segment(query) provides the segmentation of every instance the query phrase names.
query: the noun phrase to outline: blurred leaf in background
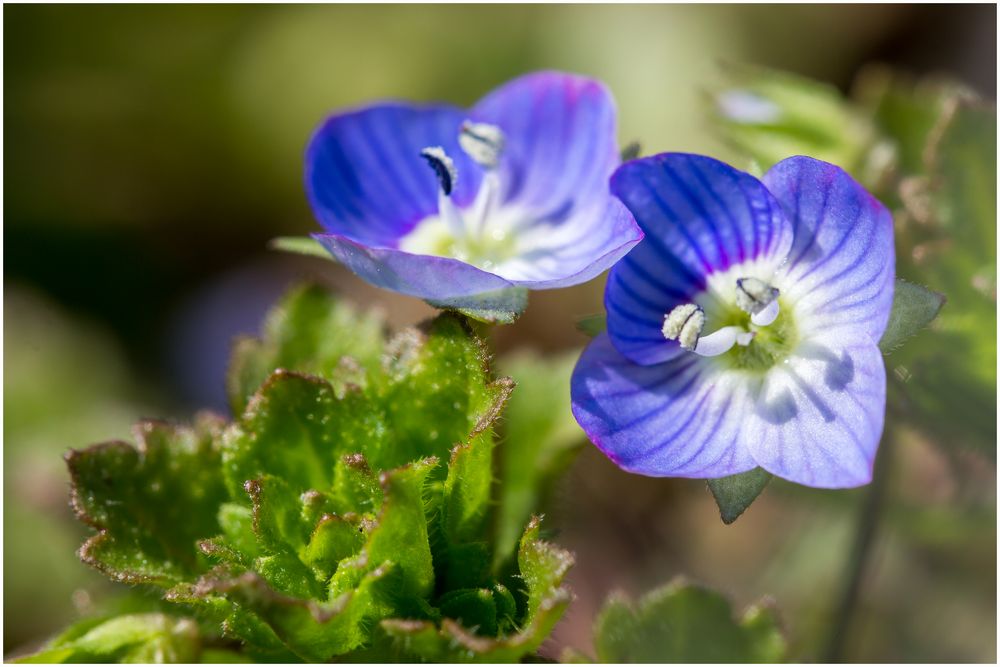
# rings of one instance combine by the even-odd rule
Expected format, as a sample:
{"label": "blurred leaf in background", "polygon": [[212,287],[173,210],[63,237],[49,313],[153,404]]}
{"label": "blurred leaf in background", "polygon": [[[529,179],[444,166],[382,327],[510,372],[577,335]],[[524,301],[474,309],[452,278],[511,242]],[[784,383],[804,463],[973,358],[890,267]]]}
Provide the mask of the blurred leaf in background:
{"label": "blurred leaf in background", "polygon": [[32,290],[7,284],[4,297],[4,606],[4,651],[44,637],[71,619],[78,612],[88,612],[109,594],[111,588],[102,577],[82,564],[75,553],[85,532],[76,522],[69,511],[63,455],[71,445],[92,442],[110,436],[128,436],[129,424],[155,401],[155,394],[131,378],[124,358],[107,333],[94,325],[66,313]]}

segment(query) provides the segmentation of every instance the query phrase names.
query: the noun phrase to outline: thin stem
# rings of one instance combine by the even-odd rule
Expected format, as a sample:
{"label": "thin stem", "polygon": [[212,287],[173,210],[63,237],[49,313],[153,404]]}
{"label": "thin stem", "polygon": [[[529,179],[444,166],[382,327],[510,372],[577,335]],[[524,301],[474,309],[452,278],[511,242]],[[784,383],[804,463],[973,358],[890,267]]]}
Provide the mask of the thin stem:
{"label": "thin stem", "polygon": [[892,437],[886,437],[879,449],[872,481],[867,490],[867,495],[862,506],[852,549],[842,580],[844,584],[836,611],[823,661],[829,663],[843,662],[843,657],[852,623],[855,619],[855,611],[860,591],[869,563],[874,538],[885,502],[889,471],[892,455]]}

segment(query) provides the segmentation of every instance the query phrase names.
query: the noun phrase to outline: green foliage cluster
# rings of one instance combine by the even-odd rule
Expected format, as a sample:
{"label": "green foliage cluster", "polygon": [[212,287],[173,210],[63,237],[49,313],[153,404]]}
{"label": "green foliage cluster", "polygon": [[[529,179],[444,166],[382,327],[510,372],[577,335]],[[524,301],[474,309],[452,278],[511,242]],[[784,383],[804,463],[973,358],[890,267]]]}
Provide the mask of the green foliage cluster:
{"label": "green foliage cluster", "polygon": [[113,441],[68,454],[73,504],[80,518],[98,531],[80,549],[81,558],[114,579],[160,589],[166,613],[133,614],[87,623],[59,638],[37,658],[51,661],[161,659],[181,661],[219,659],[218,649],[238,649],[242,657],[260,660],[352,660],[515,661],[537,650],[571,599],[562,581],[573,557],[540,539],[540,522],[514,511],[523,531],[512,559],[496,551],[492,534],[493,460],[496,424],[515,387],[510,379],[492,375],[486,346],[463,316],[445,313],[419,329],[408,329],[386,339],[381,320],[341,305],[317,287],[295,289],[268,318],[263,338],[237,342],[228,389],[236,420],[201,414],[191,427],[144,421],[135,428],[136,445]]}

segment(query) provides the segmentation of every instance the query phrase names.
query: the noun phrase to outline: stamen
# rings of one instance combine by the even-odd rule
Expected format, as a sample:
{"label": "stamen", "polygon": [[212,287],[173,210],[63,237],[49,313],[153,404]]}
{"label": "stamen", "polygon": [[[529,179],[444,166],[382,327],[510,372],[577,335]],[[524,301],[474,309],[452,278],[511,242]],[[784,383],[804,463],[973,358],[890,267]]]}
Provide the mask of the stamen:
{"label": "stamen", "polygon": [[466,223],[461,213],[452,201],[450,197],[457,179],[457,172],[453,162],[441,146],[424,148],[420,154],[428,163],[434,171],[438,179],[440,187],[438,193],[439,214],[445,221],[454,237],[459,238],[466,234]]}
{"label": "stamen", "polygon": [[736,344],[744,345],[748,344],[747,333],[739,326],[726,326],[706,336],[699,338],[692,352],[705,357],[717,356],[728,351]]}
{"label": "stamen", "polygon": [[505,138],[501,129],[495,125],[465,121],[460,128],[459,143],[462,149],[478,164],[486,169],[492,169],[496,167],[502,154],[505,142]]}
{"label": "stamen", "polygon": [[705,323],[705,315],[703,310],[695,304],[683,304],[674,308],[665,318],[662,330],[664,337],[669,340],[677,340],[682,348],[689,350],[695,350],[700,335]]}
{"label": "stamen", "polygon": [[434,171],[439,183],[442,193],[447,196],[450,196],[457,178],[457,172],[451,159],[445,152],[441,146],[435,147],[427,147],[421,150],[420,154],[428,163]]}
{"label": "stamen", "polygon": [[769,304],[759,311],[751,315],[751,322],[758,326],[767,326],[774,322],[778,315],[780,310],[779,301],[775,299]]}
{"label": "stamen", "polygon": [[736,305],[742,310],[753,315],[759,313],[776,300],[781,292],[776,288],[772,287],[760,279],[749,277],[745,277],[736,280]]}

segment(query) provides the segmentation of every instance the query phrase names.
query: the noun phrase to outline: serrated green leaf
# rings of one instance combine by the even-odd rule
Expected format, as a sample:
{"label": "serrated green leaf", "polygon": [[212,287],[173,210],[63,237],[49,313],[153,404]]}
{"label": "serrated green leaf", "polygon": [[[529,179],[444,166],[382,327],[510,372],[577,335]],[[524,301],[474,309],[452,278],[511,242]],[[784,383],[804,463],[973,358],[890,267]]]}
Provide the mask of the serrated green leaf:
{"label": "serrated green leaf", "polygon": [[943,295],[898,278],[895,282],[892,308],[887,326],[879,343],[880,349],[885,353],[891,352],[933,321],[947,300]]}
{"label": "serrated green leaf", "polygon": [[519,379],[519,386],[512,395],[503,419],[503,444],[499,450],[502,475],[498,486],[499,514],[496,526],[496,545],[494,555],[497,565],[516,549],[518,539],[531,516],[546,500],[557,478],[568,466],[587,439],[573,417],[570,402],[570,377],[580,354],[575,350],[553,358],[543,358],[533,354],[520,354],[503,360],[502,369],[511,376]]}
{"label": "serrated green leaf", "polygon": [[592,338],[597,336],[607,330],[607,316],[604,314],[595,314],[578,319],[575,326],[578,331]]}
{"label": "serrated green leaf", "polygon": [[248,400],[271,373],[278,368],[321,377],[332,383],[338,392],[352,385],[365,384],[365,369],[377,369],[384,342],[384,321],[380,315],[370,312],[362,313],[334,297],[324,288],[313,285],[304,285],[290,291],[268,315],[261,340],[246,338],[238,340],[233,350],[227,384],[233,414],[242,414]]}
{"label": "serrated green leaf", "polygon": [[457,446],[453,449],[444,486],[444,495],[441,509],[444,534],[449,543],[458,544],[485,539],[486,522],[493,480],[492,464],[493,458],[494,425],[507,404],[514,389],[514,382],[508,378],[502,378],[490,386],[490,392],[493,396],[491,408],[480,419],[473,430],[467,443]]}
{"label": "serrated green leaf", "polygon": [[635,605],[621,595],[609,597],[595,624],[595,646],[599,662],[678,663],[714,662],[719,663],[776,662],[785,658],[785,644],[770,610],[767,606],[752,607],[742,619],[735,619],[728,601],[721,595],[706,588],[681,581],[676,581],[646,595]]}
{"label": "serrated green leaf", "polygon": [[304,255],[318,257],[336,262],[336,259],[316,240],[310,237],[276,237],[267,244],[270,249]]}
{"label": "serrated green leaf", "polygon": [[445,301],[428,300],[427,303],[435,307],[455,311],[472,319],[489,324],[510,324],[517,320],[527,307],[528,299],[528,292],[525,288],[513,287],[493,292],[487,293]]}
{"label": "serrated green leaf", "polygon": [[[571,555],[539,539],[540,520],[534,517],[522,537],[518,559],[520,578],[524,585],[525,611],[518,625],[519,630],[511,634],[502,633],[498,638],[480,636],[454,619],[445,617],[438,626],[434,622],[394,618],[382,621],[381,628],[395,643],[397,651],[402,655],[428,662],[516,662],[536,650],[550,633],[562,615],[572,596],[561,584],[573,560]],[[499,620],[510,613],[510,601],[503,588],[494,589],[493,603]]]}
{"label": "serrated green leaf", "polygon": [[72,481],[72,502],[79,518],[100,531],[81,547],[80,556],[86,562],[119,581],[167,586],[208,569],[207,564],[195,546],[199,539],[211,537],[219,532],[216,516],[218,507],[225,498],[219,453],[212,439],[220,427],[217,419],[205,416],[193,430],[157,422],[142,422],[136,428],[137,447],[120,442],[107,443],[84,450],[73,450],[66,457]]}
{"label": "serrated green leaf", "polygon": [[[381,474],[380,478],[384,499],[375,527],[369,533],[361,552],[370,569],[384,562],[392,562],[397,570],[399,597],[424,598],[433,589],[434,577],[423,498],[423,490],[426,479],[438,462],[433,458],[415,462]],[[331,585],[334,595],[349,588],[343,583],[352,576],[338,571]]]}
{"label": "serrated green leaf", "polygon": [[325,580],[334,574],[340,562],[357,553],[362,547],[364,543],[363,529],[359,518],[355,514],[343,517],[330,514],[321,518],[315,528],[308,544],[303,551],[302,561],[317,570]]}
{"label": "serrated green leaf", "polygon": [[476,337],[465,320],[452,314],[444,314],[434,319],[423,333],[413,329],[403,331],[388,343],[384,363],[386,377],[379,393],[393,437],[392,442],[374,449],[370,446],[363,451],[375,469],[388,469],[428,456],[446,459],[453,445],[466,442],[492,408],[497,390],[492,384],[488,364],[488,352],[483,341]]}
{"label": "serrated green leaf", "polygon": [[22,663],[82,663],[105,662],[138,663],[179,663],[198,662],[202,656],[198,625],[193,620],[156,613],[122,615],[108,619],[87,619],[80,628],[64,634],[39,652],[16,661]]}
{"label": "serrated green leaf", "polygon": [[761,493],[773,477],[770,472],[758,467],[746,472],[722,478],[707,480],[708,486],[719,508],[721,517],[724,523],[731,524],[744,512]]}
{"label": "serrated green leaf", "polygon": [[339,399],[330,384],[320,378],[279,370],[271,375],[249,403],[243,417],[226,431],[223,443],[223,459],[226,481],[233,498],[242,496],[244,483],[268,474],[280,478],[296,493],[330,488],[335,465],[342,455],[365,449],[384,428],[379,415],[359,391],[350,391]]}

